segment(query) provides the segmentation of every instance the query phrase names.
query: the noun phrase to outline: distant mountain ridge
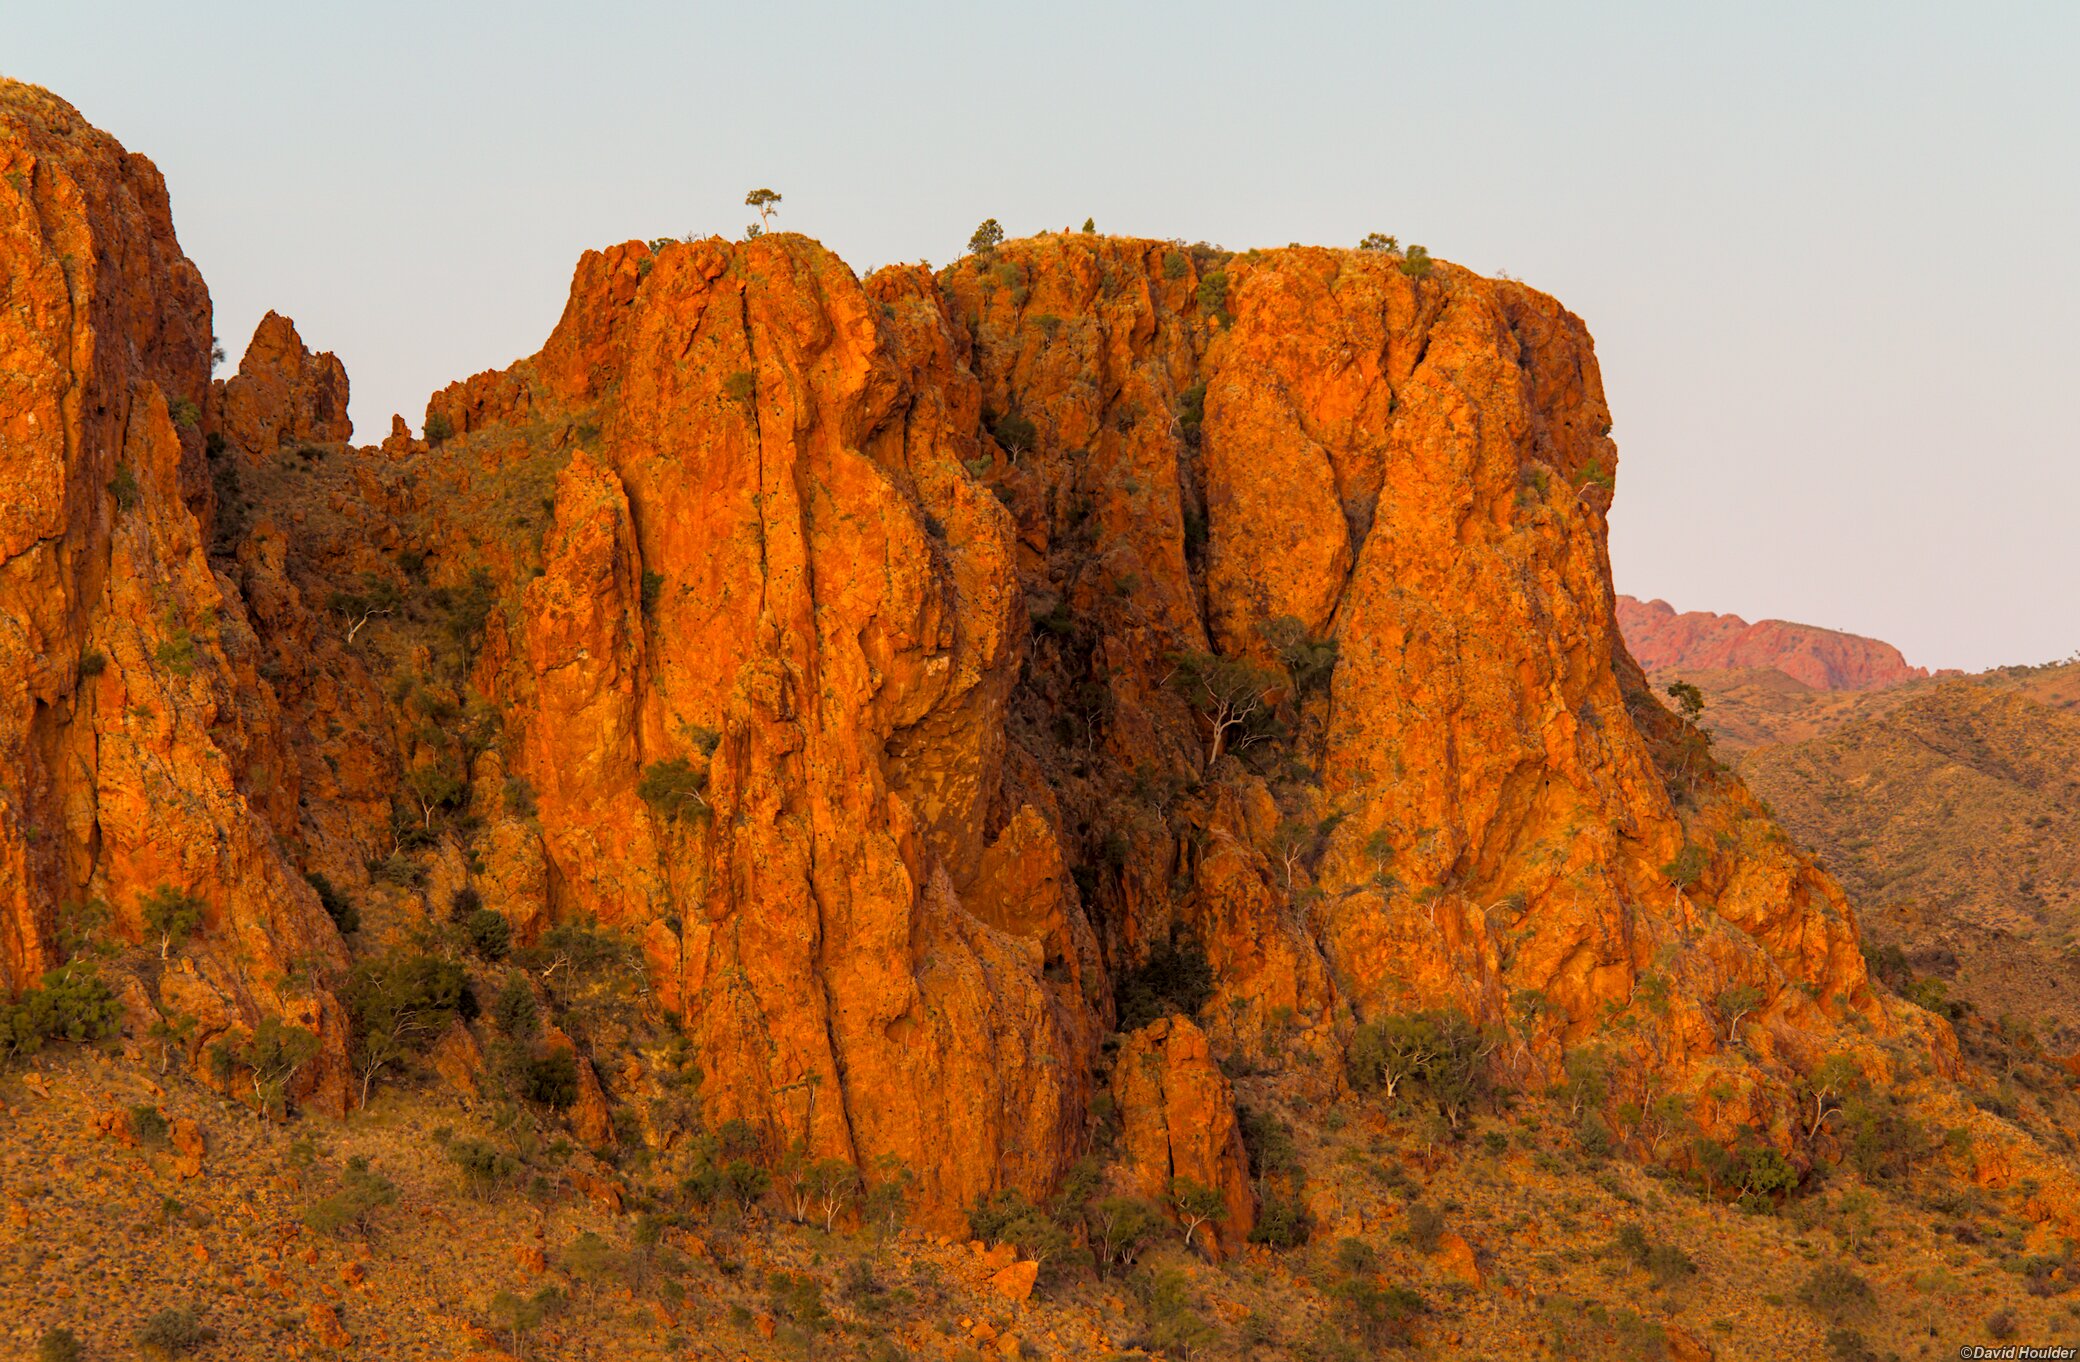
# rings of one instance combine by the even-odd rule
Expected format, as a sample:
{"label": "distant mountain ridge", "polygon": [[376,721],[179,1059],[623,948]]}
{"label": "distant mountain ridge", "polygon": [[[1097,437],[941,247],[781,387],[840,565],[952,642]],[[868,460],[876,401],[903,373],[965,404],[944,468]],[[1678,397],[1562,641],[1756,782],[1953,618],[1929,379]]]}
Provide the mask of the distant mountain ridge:
{"label": "distant mountain ridge", "polygon": [[1679,612],[1663,600],[1642,601],[1622,594],[1617,599],[1618,621],[1629,650],[1647,672],[1773,668],[1818,691],[1871,690],[1929,677],[1929,670],[1909,665],[1896,647],[1877,639],[1777,619],[1750,623],[1739,616],[1701,611]]}

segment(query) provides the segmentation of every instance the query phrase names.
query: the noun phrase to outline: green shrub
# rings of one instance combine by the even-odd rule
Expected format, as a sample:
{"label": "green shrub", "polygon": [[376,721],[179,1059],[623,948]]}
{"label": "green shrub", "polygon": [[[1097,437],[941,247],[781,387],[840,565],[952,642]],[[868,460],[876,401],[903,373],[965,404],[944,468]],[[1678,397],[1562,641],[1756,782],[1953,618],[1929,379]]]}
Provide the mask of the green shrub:
{"label": "green shrub", "polygon": [[1840,1262],[1827,1262],[1816,1267],[1801,1286],[1798,1296],[1801,1303],[1824,1319],[1837,1324],[1869,1314],[1876,1306],[1875,1292],[1867,1280]]}
{"label": "green shrub", "polygon": [[1486,1034],[1460,1013],[1435,1010],[1408,1014],[1393,1014],[1362,1025],[1354,1031],[1348,1054],[1353,1083],[1362,1089],[1383,1089],[1390,1098],[1399,1095],[1403,1084],[1412,1082],[1422,1085],[1454,1128],[1484,1088],[1486,1057],[1491,1047]]}
{"label": "green shrub", "polygon": [[428,869],[400,850],[385,858],[370,862],[368,869],[372,877],[379,881],[403,887],[414,887],[423,883],[428,877]]}
{"label": "green shrub", "polygon": [[360,924],[358,908],[345,894],[335,888],[323,873],[311,872],[305,878],[316,894],[322,907],[342,935],[350,935],[358,932]]}
{"label": "green shrub", "polygon": [[39,985],[25,990],[11,1002],[0,1002],[0,1060],[37,1051],[50,1041],[98,1041],[114,1036],[120,1028],[121,1008],[113,994],[87,963],[73,962],[45,974]]}
{"label": "green shrub", "polygon": [[78,665],[78,674],[81,679],[92,679],[104,673],[108,662],[107,655],[97,650],[89,649],[81,654]]}
{"label": "green shrub", "polygon": [[502,794],[503,805],[507,813],[518,818],[533,818],[537,811],[534,791],[530,781],[520,776],[511,776],[505,782]]}
{"label": "green shrub", "polygon": [[490,1313],[508,1332],[513,1352],[524,1356],[524,1339],[564,1305],[563,1293],[554,1287],[545,1287],[530,1297],[522,1297],[505,1290],[498,1291],[490,1301]]}
{"label": "green shrub", "polygon": [[444,613],[444,628],[466,658],[472,657],[485,631],[492,610],[497,603],[496,580],[487,568],[473,567],[461,588],[443,589],[429,593],[432,603]]}
{"label": "green shrub", "polygon": [[194,1352],[213,1339],[214,1333],[201,1326],[199,1310],[192,1308],[167,1308],[156,1312],[148,1318],[138,1332],[137,1341],[148,1354],[165,1357],[180,1356]]}
{"label": "green shrub", "polygon": [[155,648],[154,658],[170,672],[178,676],[186,677],[193,674],[195,658],[194,640],[191,631],[183,627],[174,629],[172,636],[161,641]]}
{"label": "green shrub", "polygon": [[495,961],[504,958],[510,946],[511,930],[507,919],[495,910],[481,908],[468,915],[461,924],[461,928],[473,951],[484,959]]}
{"label": "green shrub", "polygon": [[970,251],[979,255],[991,252],[1005,240],[1005,231],[997,220],[992,217],[984,220],[971,235],[968,245]]}
{"label": "green shrub", "polygon": [[1210,772],[1225,752],[1237,751],[1277,736],[1281,730],[1270,696],[1282,687],[1284,680],[1276,671],[1249,658],[1194,652],[1171,653],[1172,670],[1170,684],[1208,725],[1210,739],[1203,769]]}
{"label": "green shrub", "polygon": [[1287,615],[1266,621],[1259,632],[1292,676],[1296,688],[1304,693],[1318,692],[1326,690],[1338,658],[1338,645],[1334,639],[1314,639],[1298,617]]}
{"label": "green shrub", "polygon": [[771,1176],[768,1170],[745,1157],[731,1158],[720,1168],[717,1185],[720,1194],[730,1200],[740,1209],[747,1208],[766,1194],[771,1184]]}
{"label": "green shrub", "polygon": [[1274,1114],[1243,1106],[1238,1112],[1241,1132],[1252,1177],[1260,1182],[1272,1177],[1293,1178],[1299,1176],[1301,1165],[1292,1125]]}
{"label": "green shrub", "polygon": [[493,1018],[503,1032],[516,1039],[524,1039],[533,1035],[538,1022],[538,1010],[532,989],[522,977],[514,976],[506,980],[493,1004]]}
{"label": "green shrub", "polygon": [[767,1278],[769,1306],[775,1316],[813,1334],[827,1330],[835,1322],[823,1300],[821,1282],[813,1275],[775,1271]]}
{"label": "green shrub", "polygon": [[376,1077],[403,1057],[429,1046],[456,1018],[476,1015],[476,1004],[461,964],[429,955],[398,950],[355,964],[340,995],[352,1025],[350,1057],[361,1079],[363,1104]]}
{"label": "green shrub", "polygon": [[395,1184],[371,1168],[366,1156],[357,1155],[350,1159],[342,1173],[338,1191],[308,1206],[303,1215],[304,1224],[318,1234],[335,1236],[351,1231],[365,1233],[370,1226],[375,1212],[399,1199]]}
{"label": "green shrub", "polygon": [[640,586],[640,607],[643,614],[647,616],[654,614],[661,600],[666,578],[662,573],[652,569],[645,569],[642,574]]}
{"label": "green shrub", "polygon": [[558,1110],[566,1109],[576,1102],[578,1094],[578,1079],[575,1055],[568,1050],[557,1049],[542,1055],[528,1057],[523,1063],[521,1073],[521,1091],[528,1100]]}
{"label": "green shrub", "polygon": [[1433,264],[1431,257],[1425,248],[1419,245],[1411,245],[1406,248],[1399,266],[1403,273],[1413,278],[1425,278],[1432,272]]}
{"label": "green shrub", "polygon": [[68,1328],[54,1328],[45,1332],[38,1340],[36,1356],[39,1362],[82,1362],[85,1356],[83,1348],[78,1339]]}
{"label": "green shrub", "polygon": [[445,413],[429,412],[425,418],[424,433],[428,443],[437,446],[452,438],[456,432],[453,422]]}
{"label": "green shrub", "polygon": [[1091,1247],[1101,1267],[1131,1266],[1146,1247],[1164,1237],[1171,1230],[1168,1221],[1152,1203],[1137,1197],[1107,1197],[1094,1202],[1084,1215]]}
{"label": "green shrub", "polygon": [[1665,1287],[1674,1285],[1696,1273],[1696,1266],[1692,1259],[1678,1246],[1654,1243],[1639,1224],[1629,1223],[1620,1228],[1615,1241],[1616,1251],[1652,1276],[1657,1284]]}
{"label": "green shrub", "polygon": [[213,1076],[228,1089],[243,1069],[255,1100],[256,1112],[262,1119],[286,1115],[288,1094],[296,1073],[316,1057],[320,1049],[317,1034],[268,1015],[241,1041],[227,1036],[214,1041],[207,1050]]}
{"label": "green shrub", "polygon": [[1037,428],[1031,420],[1016,412],[1010,412],[997,417],[989,423],[990,433],[1000,447],[1015,458],[1033,449],[1037,440]]}
{"label": "green shrub", "polygon": [[1201,1314],[1192,1296],[1189,1278],[1179,1270],[1165,1270],[1154,1273],[1139,1284],[1144,1324],[1141,1344],[1164,1356],[1186,1358],[1202,1356],[1219,1341],[1221,1331]]}
{"label": "green shrub", "polygon": [[658,817],[670,821],[706,813],[708,808],[703,795],[707,780],[707,771],[694,766],[691,759],[681,756],[653,762],[645,767],[637,787],[637,795]]}
{"label": "green shrub", "polygon": [[165,1116],[154,1106],[147,1104],[138,1104],[129,1109],[129,1124],[132,1132],[141,1143],[150,1147],[163,1147],[170,1142],[170,1126]]}
{"label": "green shrub", "polygon": [[475,1139],[452,1139],[447,1142],[444,1152],[462,1173],[471,1191],[481,1196],[510,1181],[520,1167],[515,1159],[495,1146]]}
{"label": "green shrub", "polygon": [[1214,988],[1213,972],[1204,951],[1191,941],[1176,940],[1153,952],[1145,963],[1125,973],[1116,990],[1120,1031],[1131,1032],[1166,1015],[1194,1015],[1212,995]]}
{"label": "green shrub", "polygon": [[1229,281],[1224,271],[1215,271],[1202,276],[1196,292],[1196,299],[1199,306],[1205,312],[1222,316],[1226,316]]}
{"label": "green shrub", "polygon": [[1412,1289],[1398,1285],[1382,1286],[1365,1276],[1353,1276],[1338,1284],[1333,1294],[1340,1307],[1339,1314],[1345,1330],[1360,1341],[1373,1347],[1405,1347],[1413,1341],[1416,1321],[1428,1308],[1424,1298]]}
{"label": "green shrub", "polygon": [[1312,1220],[1303,1203],[1296,1198],[1267,1194],[1262,1200],[1257,1220],[1249,1236],[1251,1242],[1264,1244],[1275,1249],[1293,1249],[1306,1244],[1311,1236]]}
{"label": "green shrub", "polygon": [[594,974],[608,967],[630,961],[635,951],[628,941],[599,926],[579,921],[568,921],[555,925],[532,947],[516,955],[515,962],[536,972],[553,968],[558,976]]}
{"label": "green shrub", "polygon": [[1392,252],[1399,249],[1398,239],[1394,236],[1371,231],[1361,241],[1359,247],[1360,251],[1377,252]]}
{"label": "green shrub", "polygon": [[119,510],[126,511],[134,509],[139,503],[141,496],[140,486],[133,472],[128,465],[118,465],[107,485],[109,491]]}
{"label": "green shrub", "polygon": [[1553,1296],[1543,1303],[1550,1330],[1547,1342],[1553,1356],[1575,1362],[1666,1362],[1670,1352],[1666,1327],[1631,1310]]}
{"label": "green shrub", "polygon": [[1185,253],[1173,250],[1166,252],[1163,262],[1163,273],[1166,280],[1183,279],[1190,271],[1190,259]]}
{"label": "green shrub", "polygon": [[1871,1349],[1865,1337],[1860,1331],[1846,1328],[1830,1329],[1826,1337],[1828,1356],[1835,1362],[1879,1362],[1878,1354]]}
{"label": "green shrub", "polygon": [[1033,1206],[1020,1193],[1007,1189],[973,1202],[968,1212],[971,1236],[990,1242],[1015,1243],[1026,1258],[1039,1262],[1043,1280],[1053,1280],[1066,1267],[1079,1260],[1082,1255],[1064,1224],[1046,1211]]}
{"label": "green shrub", "polygon": [[1427,1254],[1434,1253],[1441,1242],[1445,1224],[1442,1211],[1418,1199],[1407,1206],[1402,1236],[1420,1252]]}
{"label": "green shrub", "polygon": [[1711,852],[1700,844],[1687,842],[1676,857],[1662,868],[1665,875],[1676,885],[1686,890],[1695,888],[1702,880],[1711,863]]}
{"label": "green shrub", "polygon": [[1189,446],[1197,447],[1201,440],[1207,387],[1205,380],[1201,379],[1180,391],[1175,406],[1175,412],[1181,435]]}

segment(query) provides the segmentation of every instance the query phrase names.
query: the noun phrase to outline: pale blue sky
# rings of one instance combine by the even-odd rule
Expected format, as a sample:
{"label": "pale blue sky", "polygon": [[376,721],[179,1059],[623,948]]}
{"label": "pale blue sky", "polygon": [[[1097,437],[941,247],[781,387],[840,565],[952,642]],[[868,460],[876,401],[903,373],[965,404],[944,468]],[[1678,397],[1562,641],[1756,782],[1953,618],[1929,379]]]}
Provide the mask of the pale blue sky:
{"label": "pale blue sky", "polygon": [[358,435],[379,439],[394,409],[416,423],[432,388],[535,350],[555,320],[578,252],[629,237],[741,231],[754,184],[784,192],[781,225],[818,235],[859,269],[899,259],[949,259],[984,215],[1019,233],[1095,218],[1103,229],[1249,246],[1300,240],[1344,244],[1381,229],[1484,272],[1504,269],[1560,296],[1595,333],[1623,456],[1612,542],[1619,589],[1692,607],[1791,618],[1881,635],[1930,666],[2039,661],[2080,649],[2080,458],[2070,397],[2080,390],[2080,4],[2034,4],[1021,4],[255,3],[0,0],[0,72],[48,85],[166,172],[182,242],[207,276],[234,363],[262,310],[276,306],[349,366]]}

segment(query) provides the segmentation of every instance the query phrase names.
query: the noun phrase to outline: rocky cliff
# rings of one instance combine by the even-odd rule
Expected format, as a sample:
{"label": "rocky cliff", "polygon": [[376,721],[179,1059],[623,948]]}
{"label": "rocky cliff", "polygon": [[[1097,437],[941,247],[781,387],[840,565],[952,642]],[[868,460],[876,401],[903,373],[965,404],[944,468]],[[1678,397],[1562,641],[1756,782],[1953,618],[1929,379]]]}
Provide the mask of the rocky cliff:
{"label": "rocky cliff", "polygon": [[[0,925],[11,987],[52,966],[77,905],[105,904],[119,940],[144,944],[144,895],[192,894],[203,920],[162,969],[150,944],[118,963],[136,1012],[200,1019],[190,1050],[281,1017],[323,1042],[302,1083],[342,1102],[346,1047],[333,997],[350,957],[306,875],[359,908],[359,955],[413,941],[479,903],[531,947],[592,924],[636,953],[641,1011],[667,1020],[697,1060],[698,1110],[624,1133],[670,1151],[700,1123],[863,1168],[907,1164],[937,1215],[1001,1188],[1043,1196],[1090,1143],[1103,1091],[1126,1103],[1130,1177],[1156,1191],[1183,1176],[1221,1192],[1230,1233],[1253,1214],[1222,1065],[1301,1050],[1316,1099],[1335,1101],[1353,1028],[1395,1013],[1456,1012],[1491,1037],[1482,1062],[1505,1083],[1543,1088],[1586,1042],[1620,1050],[1614,1105],[1685,1095],[1703,1131],[1793,1147],[1801,1076],[1839,1050],[1877,1076],[1951,1066],[1948,1030],[1870,983],[1848,903],[1652,695],[1621,637],[1604,541],[1618,459],[1588,331],[1556,301],[1521,284],[1383,251],[1228,251],[1074,233],[1016,240],[937,272],[891,267],[864,280],[806,237],[626,243],[580,260],[564,315],[538,355],[433,395],[422,441],[397,424],[380,448],[347,446],[344,372],[271,315],[231,381],[208,387],[209,297],[175,244],[158,176],[47,94],[6,86],[6,378],[0,656]],[[660,1095],[657,1068],[601,1047],[578,1066],[592,1143],[620,1139],[604,1108]],[[559,944],[527,986],[553,993],[575,956]]]}
{"label": "rocky cliff", "polygon": [[0,692],[0,985],[19,991],[68,958],[103,924],[119,938],[142,942],[149,895],[189,895],[198,918],[194,950],[126,977],[124,998],[139,1032],[159,1008],[186,1017],[192,1054],[267,1015],[291,1018],[322,1042],[325,1104],[342,1110],[345,1034],[323,979],[347,964],[341,941],[292,861],[301,797],[296,762],[244,595],[218,573],[205,553],[216,497],[204,461],[203,411],[210,400],[211,309],[201,277],[175,244],[165,185],[151,164],[87,125],[67,104],[29,86],[0,84],[0,288],[6,292],[0,351]]}
{"label": "rocky cliff", "polygon": [[1752,624],[1737,616],[1694,611],[1679,613],[1664,600],[1642,601],[1625,595],[1618,598],[1618,619],[1630,652],[1648,672],[1757,669],[1775,668],[1816,691],[1876,689],[1929,676],[1927,669],[1909,666],[1894,646],[1858,635],[1777,620],[1766,620]]}

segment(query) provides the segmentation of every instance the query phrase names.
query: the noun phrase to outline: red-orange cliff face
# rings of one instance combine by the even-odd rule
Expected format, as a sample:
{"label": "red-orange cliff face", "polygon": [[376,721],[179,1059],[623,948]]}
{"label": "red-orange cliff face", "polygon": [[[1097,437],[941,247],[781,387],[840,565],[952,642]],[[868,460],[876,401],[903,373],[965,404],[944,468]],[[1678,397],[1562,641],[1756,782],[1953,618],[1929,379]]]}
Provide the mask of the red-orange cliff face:
{"label": "red-orange cliff face", "polygon": [[[1496,1072],[1539,1085],[1584,1041],[1621,1049],[1621,1103],[1687,1091],[1706,1129],[1788,1140],[1798,1077],[1836,1048],[1887,1068],[1874,1036],[1947,1066],[1948,1032],[1869,984],[1848,905],[1654,700],[1620,638],[1603,539],[1617,459],[1588,332],[1550,297],[1445,264],[1411,274],[1396,254],[1300,248],[1242,255],[1089,235],[1025,239],[938,273],[895,267],[864,280],[804,237],[621,245],[581,260],[564,316],[538,356],[435,394],[428,423],[452,438],[342,449],[344,375],[272,317],[217,399],[206,391],[207,297],[173,244],[157,179],[54,102],[10,86],[8,164],[28,166],[4,247],[24,301],[0,323],[12,383],[3,476],[34,493],[4,522],[5,674],[30,678],[0,712],[0,918],[16,987],[47,965],[59,901],[100,894],[126,924],[141,889],[167,881],[212,905],[187,986],[223,1000],[219,1030],[279,1011],[336,1036],[324,984],[346,965],[339,938],[293,866],[322,873],[365,904],[364,936],[399,939],[471,887],[527,941],[566,921],[605,923],[640,948],[648,1002],[676,1021],[699,1058],[701,1115],[864,1167],[898,1157],[940,1215],[1000,1187],[1042,1194],[1086,1146],[1101,1091],[1120,1103],[1131,1178],[1155,1192],[1180,1176],[1222,1192],[1229,1235],[1253,1214],[1221,1060],[1311,1049],[1320,1100],[1334,1099],[1352,1026],[1391,1011],[1446,1007],[1493,1028]],[[645,1082],[603,1062],[585,1068],[602,1104]],[[106,491],[120,463],[139,479],[132,509]]]}
{"label": "red-orange cliff face", "polygon": [[1644,602],[1622,595],[1618,599],[1618,619],[1630,652],[1649,673],[1669,669],[1694,671],[1774,668],[1815,690],[1869,690],[1928,677],[1928,669],[1910,666],[1894,646],[1861,636],[1778,620],[1766,620],[1751,624],[1738,616],[1699,612],[1677,612],[1663,600]]}
{"label": "red-orange cliff face", "polygon": [[204,551],[215,496],[203,462],[202,408],[209,398],[210,300],[199,275],[175,244],[164,184],[150,164],[84,123],[69,106],[33,88],[0,82],[0,278],[6,321],[0,324],[0,739],[0,983],[19,990],[67,957],[66,935],[104,914],[122,937],[142,939],[141,900],[163,885],[202,899],[203,941],[175,967],[131,987],[126,999],[136,1016],[156,1004],[194,1019],[190,1052],[266,1014],[288,1015],[320,1034],[331,1062],[316,1072],[340,1078],[344,1041],[334,1004],[315,978],[346,963],[336,932],[283,850],[298,821],[299,777],[243,598],[215,575]]}

